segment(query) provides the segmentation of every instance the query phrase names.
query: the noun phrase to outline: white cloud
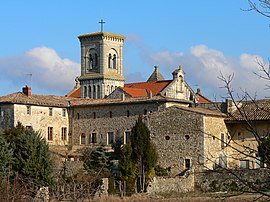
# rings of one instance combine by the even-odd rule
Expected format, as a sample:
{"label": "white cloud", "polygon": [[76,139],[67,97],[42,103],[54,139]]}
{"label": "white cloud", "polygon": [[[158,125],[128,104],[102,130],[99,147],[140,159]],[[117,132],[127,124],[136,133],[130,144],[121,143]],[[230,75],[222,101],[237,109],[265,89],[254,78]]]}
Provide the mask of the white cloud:
{"label": "white cloud", "polygon": [[[26,82],[27,78],[27,74],[32,74],[33,85],[44,91],[52,92],[56,92],[60,93],[65,94],[72,89],[75,84],[74,80],[76,76],[80,75],[80,64],[79,64],[68,59],[62,58],[57,54],[55,50],[45,47],[39,47],[31,50],[21,55],[12,57],[0,58],[0,63],[1,77],[12,81],[16,85],[23,85],[30,82]],[[19,89],[22,87],[20,86]]]}
{"label": "white cloud", "polygon": [[198,84],[199,87],[202,88],[202,92],[206,92],[207,96],[212,97],[213,95],[220,96],[225,96],[226,92],[221,88],[224,84],[218,78],[222,73],[225,77],[234,74],[233,86],[236,93],[241,93],[242,90],[246,90],[253,95],[256,91],[261,99],[270,95],[269,91],[265,90],[266,81],[258,78],[253,72],[258,72],[259,67],[256,61],[264,61],[260,56],[244,53],[239,56],[234,58],[224,55],[224,53],[218,50],[212,49],[204,45],[198,45],[190,48],[190,53],[185,54],[181,52],[168,52],[170,51],[152,53],[142,56],[153,62],[152,63],[166,67],[168,71],[172,72],[177,67],[181,65],[186,73],[186,78],[194,84]]}

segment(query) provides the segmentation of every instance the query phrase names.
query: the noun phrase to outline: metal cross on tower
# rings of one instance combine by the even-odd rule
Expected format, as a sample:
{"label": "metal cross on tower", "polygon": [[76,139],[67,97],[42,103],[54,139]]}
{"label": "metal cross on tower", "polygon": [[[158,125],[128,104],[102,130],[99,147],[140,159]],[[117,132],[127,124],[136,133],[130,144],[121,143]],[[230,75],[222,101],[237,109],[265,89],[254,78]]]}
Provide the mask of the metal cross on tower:
{"label": "metal cross on tower", "polygon": [[104,22],[102,18],[100,22],[99,22],[101,25],[101,32],[103,32],[103,24],[105,24],[105,20]]}

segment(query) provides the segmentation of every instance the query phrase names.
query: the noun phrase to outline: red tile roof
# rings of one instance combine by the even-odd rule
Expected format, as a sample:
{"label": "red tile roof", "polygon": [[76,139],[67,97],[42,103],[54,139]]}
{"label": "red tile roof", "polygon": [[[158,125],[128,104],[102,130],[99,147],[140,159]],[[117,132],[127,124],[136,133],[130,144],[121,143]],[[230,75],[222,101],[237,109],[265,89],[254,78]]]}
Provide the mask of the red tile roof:
{"label": "red tile roof", "polygon": [[196,93],[197,99],[198,99],[198,103],[207,103],[211,102],[211,101],[199,93]]}
{"label": "red tile roof", "polygon": [[152,96],[153,94],[154,96],[161,92],[164,88],[170,84],[172,80],[162,80],[164,81],[159,81],[143,82],[135,83],[125,84],[123,90],[128,89],[129,91],[130,92],[125,91],[133,97],[146,96],[147,94],[147,92],[152,92]]}
{"label": "red tile roof", "polygon": [[146,89],[134,88],[126,87],[122,87],[120,88],[132,97],[146,97],[147,95],[147,91]]}
{"label": "red tile roof", "polygon": [[80,88],[79,88],[75,90],[70,92],[67,96],[68,97],[80,98]]}

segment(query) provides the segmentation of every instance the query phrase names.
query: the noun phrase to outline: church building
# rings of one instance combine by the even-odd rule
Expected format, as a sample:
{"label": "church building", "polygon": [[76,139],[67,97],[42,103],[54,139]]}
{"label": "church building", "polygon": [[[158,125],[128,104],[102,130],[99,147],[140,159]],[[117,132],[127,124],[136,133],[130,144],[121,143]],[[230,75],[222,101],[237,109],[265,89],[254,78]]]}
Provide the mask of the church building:
{"label": "church building", "polygon": [[[197,107],[201,104],[214,106],[212,102],[201,94],[200,90],[195,91],[186,83],[184,69],[180,65],[172,73],[172,79],[164,79],[157,66],[154,67],[154,71],[145,82],[125,83],[123,60],[124,36],[107,32],[95,32],[79,35],[81,51],[81,75],[76,78],[76,86],[65,96],[37,95],[31,93],[31,87],[25,86],[22,91],[0,97],[0,127],[4,129],[16,126],[19,121],[28,128],[32,128],[37,131],[47,140],[51,149],[60,153],[70,152],[70,154],[80,148],[104,145],[110,150],[113,143],[118,139],[122,139],[124,144],[128,143],[132,128],[135,124],[139,116],[142,116],[151,133],[151,139],[156,145],[159,157],[158,162],[163,167],[170,168],[174,175],[193,166],[194,170],[212,169],[218,164],[223,164],[227,160],[228,148],[225,143],[229,138],[228,131],[225,121],[226,115],[220,111]],[[72,151],[67,151],[65,145],[72,145]],[[223,138],[223,143],[217,141]]]}

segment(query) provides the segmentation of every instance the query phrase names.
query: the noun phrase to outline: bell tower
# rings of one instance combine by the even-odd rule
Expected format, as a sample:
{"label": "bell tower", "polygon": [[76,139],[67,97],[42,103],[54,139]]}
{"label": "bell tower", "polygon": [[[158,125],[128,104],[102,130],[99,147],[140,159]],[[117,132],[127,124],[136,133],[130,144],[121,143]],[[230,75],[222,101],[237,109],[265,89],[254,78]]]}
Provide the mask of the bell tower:
{"label": "bell tower", "polygon": [[91,98],[95,99],[104,98],[117,88],[124,85],[125,78],[123,74],[123,49],[124,41],[125,37],[121,35],[107,32],[93,32],[95,33],[83,34],[78,37],[80,41],[81,49],[81,75],[79,78],[81,89],[81,97],[86,98]]}

